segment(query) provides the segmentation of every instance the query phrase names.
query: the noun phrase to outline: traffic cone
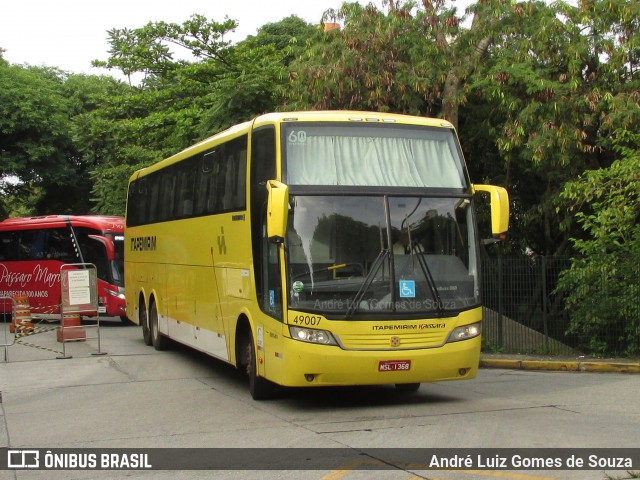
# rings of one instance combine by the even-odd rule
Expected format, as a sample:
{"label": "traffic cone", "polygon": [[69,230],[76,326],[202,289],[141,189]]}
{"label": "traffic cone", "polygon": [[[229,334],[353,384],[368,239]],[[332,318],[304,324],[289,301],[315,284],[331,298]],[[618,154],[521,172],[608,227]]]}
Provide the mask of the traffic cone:
{"label": "traffic cone", "polygon": [[10,332],[13,333],[24,334],[32,332],[34,328],[32,321],[28,296],[24,296],[13,296],[13,321],[10,327]]}
{"label": "traffic cone", "polygon": [[73,313],[63,313],[61,317],[60,327],[57,332],[57,342],[80,341],[86,341],[86,332],[84,328],[81,324],[81,318],[79,314]]}

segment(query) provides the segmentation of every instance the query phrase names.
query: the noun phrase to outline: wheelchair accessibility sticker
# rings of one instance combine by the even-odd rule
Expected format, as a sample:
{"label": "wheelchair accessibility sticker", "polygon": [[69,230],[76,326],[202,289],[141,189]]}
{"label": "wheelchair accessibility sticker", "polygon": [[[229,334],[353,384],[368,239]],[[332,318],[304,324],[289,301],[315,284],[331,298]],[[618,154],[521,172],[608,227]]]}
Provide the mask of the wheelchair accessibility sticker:
{"label": "wheelchair accessibility sticker", "polygon": [[273,290],[269,290],[269,302],[270,308],[275,308],[275,291]]}
{"label": "wheelchair accessibility sticker", "polygon": [[416,294],[415,285],[415,280],[400,280],[399,283],[400,298],[415,298]]}

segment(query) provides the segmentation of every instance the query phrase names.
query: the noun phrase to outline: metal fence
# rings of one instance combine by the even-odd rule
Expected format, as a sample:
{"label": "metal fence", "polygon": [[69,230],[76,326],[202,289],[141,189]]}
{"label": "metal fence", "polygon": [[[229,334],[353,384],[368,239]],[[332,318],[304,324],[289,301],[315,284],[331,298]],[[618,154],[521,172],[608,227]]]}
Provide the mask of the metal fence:
{"label": "metal fence", "polygon": [[[636,268],[631,274],[633,295],[621,296],[619,301],[631,302],[623,310],[631,313],[631,317],[619,322],[617,318],[604,320],[599,328],[607,334],[606,345],[596,350],[590,336],[594,330],[577,328],[583,320],[567,307],[566,293],[558,289],[558,281],[562,272],[570,268],[571,258],[536,256],[532,257],[507,257],[485,258],[482,263],[482,288],[484,311],[483,340],[483,351],[489,352],[547,354],[558,355],[581,355],[634,356],[640,355],[640,293],[640,268]],[[597,295],[606,295],[609,304],[613,299],[611,289],[603,288],[595,291],[590,299],[594,305],[600,303]],[[600,272],[603,285],[607,284],[610,272]],[[594,319],[584,319],[585,323],[594,323]]]}

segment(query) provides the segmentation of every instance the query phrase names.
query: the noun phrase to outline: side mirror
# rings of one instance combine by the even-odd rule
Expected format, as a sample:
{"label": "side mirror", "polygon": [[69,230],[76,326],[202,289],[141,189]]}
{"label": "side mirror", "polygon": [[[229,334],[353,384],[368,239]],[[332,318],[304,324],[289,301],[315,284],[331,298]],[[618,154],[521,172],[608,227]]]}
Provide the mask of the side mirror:
{"label": "side mirror", "polygon": [[289,197],[287,185],[275,180],[268,180],[266,184],[268,192],[267,213],[267,236],[270,241],[276,243],[283,243],[287,226],[288,216]]}
{"label": "side mirror", "polygon": [[95,240],[103,244],[105,248],[108,261],[111,261],[115,259],[115,248],[112,241],[104,236],[94,235],[88,235],[89,239]]}
{"label": "side mirror", "polygon": [[507,190],[501,187],[490,185],[473,185],[473,192],[484,192],[489,193],[490,197],[492,232],[494,238],[500,240],[504,240],[508,229],[509,215],[509,200]]}

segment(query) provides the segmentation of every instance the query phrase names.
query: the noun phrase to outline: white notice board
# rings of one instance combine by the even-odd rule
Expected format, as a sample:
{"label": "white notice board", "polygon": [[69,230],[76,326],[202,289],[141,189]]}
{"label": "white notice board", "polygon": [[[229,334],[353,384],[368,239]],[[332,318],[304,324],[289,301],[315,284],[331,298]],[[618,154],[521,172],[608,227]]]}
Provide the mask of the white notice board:
{"label": "white notice board", "polygon": [[81,313],[92,313],[97,312],[98,308],[97,280],[96,267],[92,264],[67,264],[62,266],[60,271],[61,277],[61,290],[62,308],[64,312]]}

